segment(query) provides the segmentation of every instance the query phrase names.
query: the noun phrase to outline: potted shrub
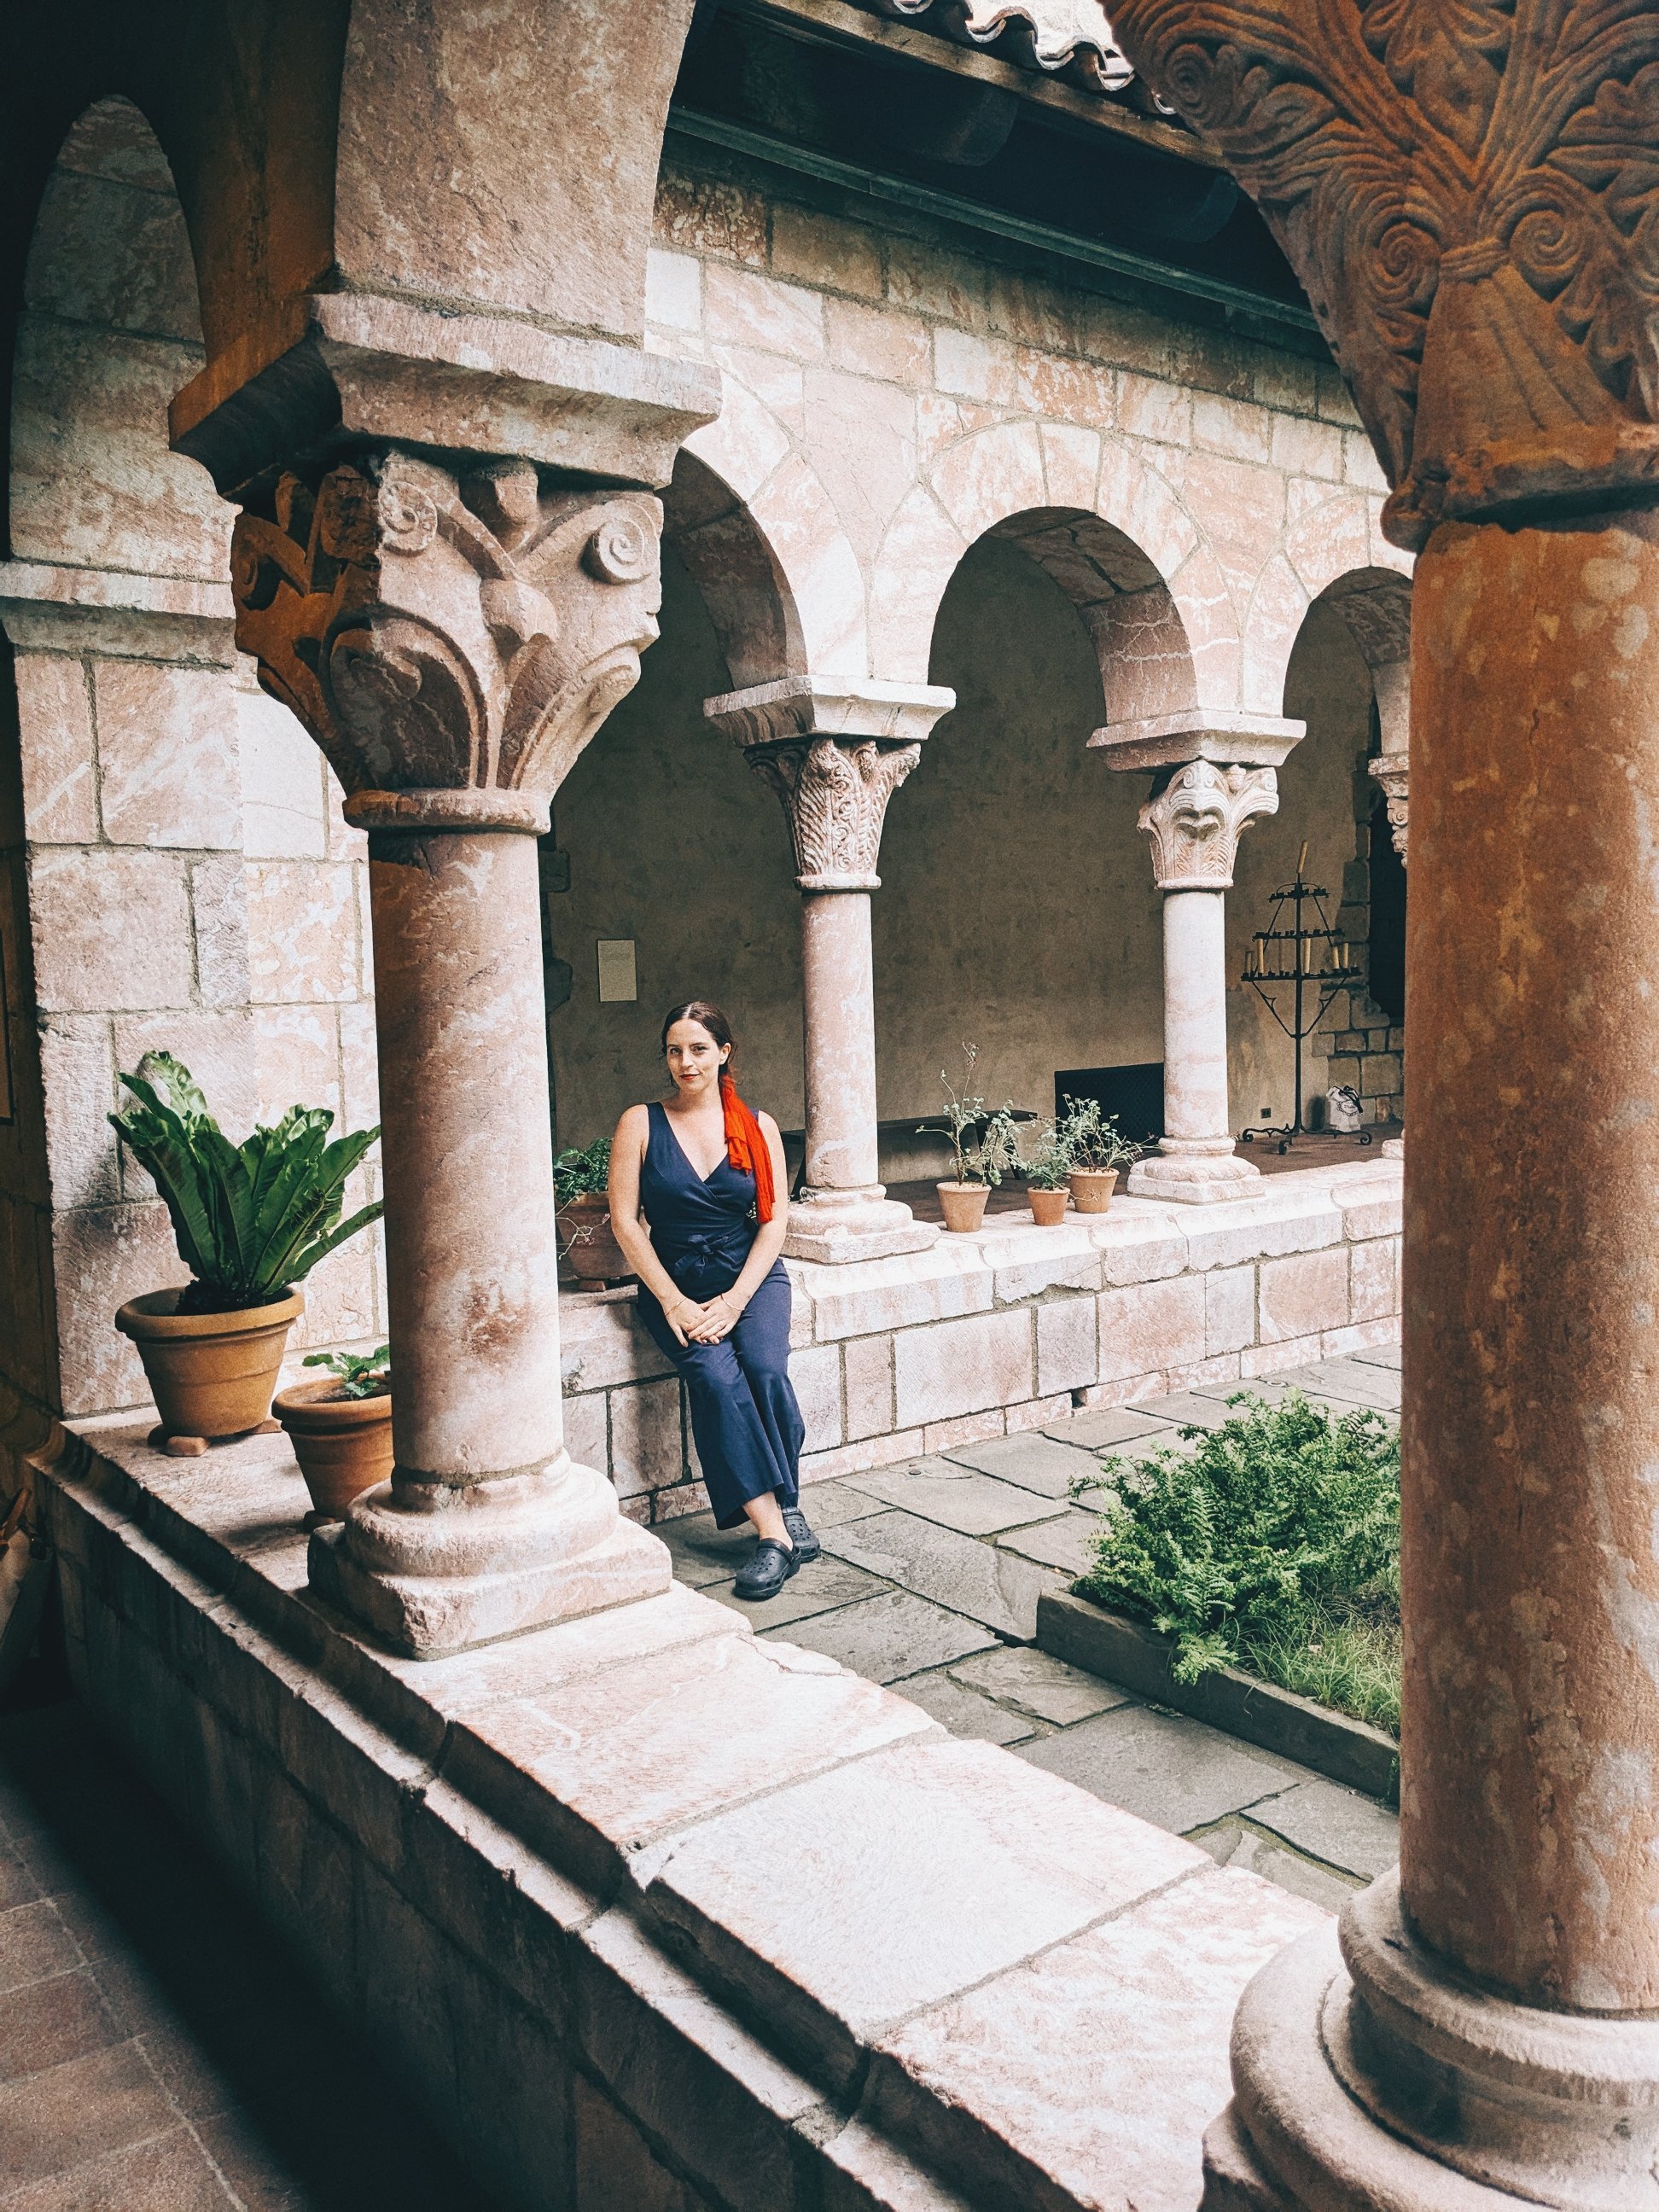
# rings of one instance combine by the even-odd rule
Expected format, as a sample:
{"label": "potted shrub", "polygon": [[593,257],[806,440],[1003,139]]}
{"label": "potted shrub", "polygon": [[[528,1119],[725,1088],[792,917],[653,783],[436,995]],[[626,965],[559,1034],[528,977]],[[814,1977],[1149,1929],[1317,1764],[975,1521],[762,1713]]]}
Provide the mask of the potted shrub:
{"label": "potted shrub", "polygon": [[303,1364],[327,1370],[327,1380],[295,1384],[276,1395],[273,1411],[289,1436],[313,1503],[303,1523],[308,1531],[343,1517],[347,1506],[362,1492],[391,1478],[393,1466],[388,1346],[382,1345],[371,1353],[322,1352],[307,1355]]}
{"label": "potted shrub", "polygon": [[612,1139],[605,1136],[582,1148],[568,1147],[556,1156],[554,1172],[561,1255],[579,1280],[609,1282],[629,1280],[632,1273],[611,1229],[606,1192]]}
{"label": "potted shrub", "polygon": [[1055,1121],[1050,1118],[1039,1132],[1034,1148],[1023,1163],[1034,1222],[1038,1225],[1058,1225],[1062,1223],[1070,1199],[1068,1180],[1072,1162],[1071,1146]]}
{"label": "potted shrub", "polygon": [[1069,1152],[1070,1164],[1067,1180],[1073,1200],[1079,1212],[1103,1213],[1109,1208],[1120,1170],[1139,1158],[1143,1148],[1124,1138],[1112,1117],[1104,1114],[1097,1101],[1066,1097],[1059,1131]]}
{"label": "potted shrub", "polygon": [[341,1221],[344,1183],[380,1134],[377,1127],[328,1143],[333,1115],[325,1109],[294,1107],[275,1126],[257,1127],[240,1147],[225,1138],[188,1070],[169,1053],[146,1054],[137,1073],[120,1078],[133,1102],[109,1118],[167,1204],[180,1256],[192,1277],[188,1284],[142,1295],[120,1308],[115,1326],[136,1343],[161,1419],[152,1441],[173,1454],[198,1454],[211,1441],[265,1426],[289,1328],[304,1308],[297,1285],[325,1255],[380,1216],[378,1200]]}
{"label": "potted shrub", "polygon": [[991,1188],[999,1187],[1006,1172],[1019,1164],[1018,1139],[1010,1106],[988,1113],[984,1098],[969,1091],[977,1059],[977,1047],[966,1043],[964,1086],[959,1092],[942,1069],[940,1078],[955,1173],[953,1180],[936,1184],[948,1232],[970,1234],[981,1228]]}

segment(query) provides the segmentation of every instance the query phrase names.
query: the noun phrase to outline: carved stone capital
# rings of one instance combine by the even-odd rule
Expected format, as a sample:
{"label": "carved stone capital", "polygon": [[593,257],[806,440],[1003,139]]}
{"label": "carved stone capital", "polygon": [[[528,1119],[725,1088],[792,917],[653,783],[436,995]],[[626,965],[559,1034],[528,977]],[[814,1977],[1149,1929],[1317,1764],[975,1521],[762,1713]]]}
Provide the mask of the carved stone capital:
{"label": "carved stone capital", "polygon": [[809,677],[794,678],[708,701],[705,714],[741,744],[750,764],[779,793],[793,841],[798,884],[804,891],[876,890],[880,840],[889,799],[920,760],[921,744],[956,699],[949,690]]}
{"label": "carved stone capital", "polygon": [[1402,863],[1408,862],[1409,766],[1407,758],[1385,754],[1370,762],[1369,772],[1382,789],[1386,799],[1388,817],[1393,841]]}
{"label": "carved stone capital", "polygon": [[1119,0],[1111,18],[1123,48],[1163,94],[1214,145],[1255,200],[1298,273],[1394,488],[1384,525],[1395,544],[1419,549],[1440,520],[1498,514],[1519,503],[1587,508],[1659,495],[1659,320],[1654,276],[1652,148],[1659,114],[1659,14],[1647,7],[1529,0]]}
{"label": "carved stone capital", "polygon": [[514,793],[529,828],[595,731],[638,678],[641,651],[657,635],[660,504],[648,494],[544,491],[534,467],[511,462],[460,475],[396,450],[331,469],[314,489],[292,473],[281,479],[270,517],[245,511],[236,523],[231,562],[238,647],[257,658],[263,687],[289,707],[325,752],[347,793]]}
{"label": "carved stone capital", "polygon": [[873,739],[816,737],[804,741],[767,744],[747,749],[750,764],[779,794],[793,842],[798,884],[804,890],[873,890],[880,886],[877,867],[881,835],[890,797],[920,761],[920,744],[884,746]]}
{"label": "carved stone capital", "polygon": [[1159,890],[1207,890],[1223,891],[1231,887],[1239,838],[1254,818],[1278,811],[1277,773],[1273,768],[1218,764],[1199,759],[1176,768],[1139,811],[1138,827],[1152,842],[1155,878]]}

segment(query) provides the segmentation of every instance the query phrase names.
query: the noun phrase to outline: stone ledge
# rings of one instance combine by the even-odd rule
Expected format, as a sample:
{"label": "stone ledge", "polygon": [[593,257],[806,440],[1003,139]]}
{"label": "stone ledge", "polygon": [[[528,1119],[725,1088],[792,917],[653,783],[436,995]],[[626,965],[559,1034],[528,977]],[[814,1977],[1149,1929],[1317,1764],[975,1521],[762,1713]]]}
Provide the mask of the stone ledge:
{"label": "stone ledge", "polygon": [[[1243,1983],[1316,1912],[997,1750],[954,1742],[915,1707],[814,1655],[757,1641],[728,1610],[684,1590],[437,1662],[397,1660],[369,1648],[304,1589],[303,1490],[283,1438],[255,1439],[190,1463],[161,1459],[133,1428],[90,1424],[44,1479],[77,1686],[185,1818],[205,1835],[340,2003],[395,2054],[456,2144],[510,2201],[600,2203],[572,2190],[562,2114],[597,2082],[667,2171],[738,2212],[1003,2208],[1015,2173],[1024,2200],[1056,2209],[1098,2203],[1116,2173],[1080,2174],[1071,2105],[1099,2057],[1121,2090],[1092,2112],[1091,2142],[1136,2144],[1137,2201],[1179,2208],[1198,2201],[1201,2130],[1227,2099],[1226,2028]],[[1158,2038],[1143,2037],[1145,1919],[1187,1898],[1160,1939],[1172,1993]]]}

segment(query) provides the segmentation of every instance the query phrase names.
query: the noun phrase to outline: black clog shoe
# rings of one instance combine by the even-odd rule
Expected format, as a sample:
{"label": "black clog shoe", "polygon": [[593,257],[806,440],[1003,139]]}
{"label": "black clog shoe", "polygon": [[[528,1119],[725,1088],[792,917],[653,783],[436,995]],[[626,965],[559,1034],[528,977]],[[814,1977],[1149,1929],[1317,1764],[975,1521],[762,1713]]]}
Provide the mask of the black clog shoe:
{"label": "black clog shoe", "polygon": [[733,1583],[734,1595],[746,1601],[761,1601],[776,1595],[801,1564],[794,1552],[770,1539],[759,1539],[754,1554],[738,1572]]}

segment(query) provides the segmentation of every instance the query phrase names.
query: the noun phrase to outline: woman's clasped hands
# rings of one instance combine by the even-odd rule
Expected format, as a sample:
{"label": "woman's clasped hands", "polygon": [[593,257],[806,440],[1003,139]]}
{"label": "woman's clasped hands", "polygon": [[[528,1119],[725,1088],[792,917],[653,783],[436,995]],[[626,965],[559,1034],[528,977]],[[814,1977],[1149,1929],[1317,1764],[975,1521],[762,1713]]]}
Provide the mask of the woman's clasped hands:
{"label": "woman's clasped hands", "polygon": [[684,1296],[665,1313],[670,1327],[680,1342],[711,1344],[722,1341],[735,1326],[741,1311],[724,1292],[703,1304]]}

